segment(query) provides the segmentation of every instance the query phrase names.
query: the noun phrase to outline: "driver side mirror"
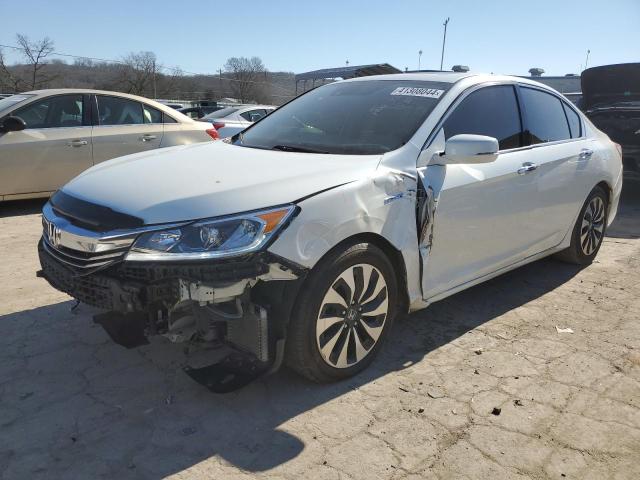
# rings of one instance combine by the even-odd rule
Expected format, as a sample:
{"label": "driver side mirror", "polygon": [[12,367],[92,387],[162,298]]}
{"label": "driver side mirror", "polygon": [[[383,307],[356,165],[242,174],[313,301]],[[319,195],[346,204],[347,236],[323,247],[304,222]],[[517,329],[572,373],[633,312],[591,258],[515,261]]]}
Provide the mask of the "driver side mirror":
{"label": "driver side mirror", "polygon": [[8,132],[19,131],[24,130],[27,126],[23,119],[19,117],[13,116],[7,116],[2,122],[0,126],[0,132]]}
{"label": "driver side mirror", "polygon": [[452,136],[445,142],[445,151],[438,154],[435,154],[430,163],[442,165],[451,164],[477,164],[493,162],[498,157],[499,144],[496,138],[482,135],[464,134]]}

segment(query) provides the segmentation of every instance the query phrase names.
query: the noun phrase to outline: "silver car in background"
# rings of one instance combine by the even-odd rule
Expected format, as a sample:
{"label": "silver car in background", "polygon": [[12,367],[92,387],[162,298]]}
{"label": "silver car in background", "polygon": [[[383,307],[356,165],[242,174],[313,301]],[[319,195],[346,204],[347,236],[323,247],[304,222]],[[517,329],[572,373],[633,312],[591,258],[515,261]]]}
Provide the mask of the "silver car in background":
{"label": "silver car in background", "polygon": [[201,118],[200,122],[208,122],[213,124],[221,138],[225,138],[230,137],[240,132],[257,121],[266,116],[278,107],[270,105],[239,105],[225,108],[212,113]]}
{"label": "silver car in background", "polygon": [[0,201],[14,199],[46,197],[79,173],[100,162],[124,155],[165,147],[210,141],[219,137],[213,127],[193,120],[171,108],[154,101],[137,96],[106,91],[67,89],[57,89],[27,92],[0,99]]}

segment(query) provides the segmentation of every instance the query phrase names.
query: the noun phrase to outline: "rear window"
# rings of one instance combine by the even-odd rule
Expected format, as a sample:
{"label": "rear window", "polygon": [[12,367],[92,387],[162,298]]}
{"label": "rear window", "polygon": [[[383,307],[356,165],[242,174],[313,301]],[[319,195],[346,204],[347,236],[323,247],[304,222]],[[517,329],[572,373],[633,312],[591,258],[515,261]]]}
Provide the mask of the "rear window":
{"label": "rear window", "polygon": [[273,112],[241,134],[236,140],[236,144],[255,148],[322,153],[351,154],[360,155],[385,153],[396,149],[407,143],[434,108],[450,85],[449,83],[402,80],[367,80],[338,82],[320,87],[301,96]]}
{"label": "rear window", "polygon": [[240,109],[237,107],[228,107],[216,111],[206,116],[206,118],[223,118],[228,116],[238,111]]}
{"label": "rear window", "polygon": [[569,124],[571,136],[571,138],[579,138],[581,135],[581,124],[579,116],[573,109],[563,102],[563,106],[565,110]]}
{"label": "rear window", "polygon": [[119,97],[97,95],[97,99],[99,119],[100,125],[121,125],[144,124],[144,117],[142,104],[136,101]]}
{"label": "rear window", "polygon": [[520,90],[526,114],[529,140],[531,144],[536,144],[564,140],[572,138],[568,123],[561,100],[553,95],[542,91],[530,88],[522,87]]}

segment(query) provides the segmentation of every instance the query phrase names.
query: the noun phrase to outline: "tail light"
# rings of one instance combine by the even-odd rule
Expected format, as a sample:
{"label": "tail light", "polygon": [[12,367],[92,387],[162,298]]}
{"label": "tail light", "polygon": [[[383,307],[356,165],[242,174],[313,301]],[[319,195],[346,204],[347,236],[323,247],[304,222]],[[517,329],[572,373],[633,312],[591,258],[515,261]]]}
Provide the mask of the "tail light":
{"label": "tail light", "polygon": [[206,129],[205,132],[214,140],[216,140],[220,138],[220,137],[215,127],[210,129]]}
{"label": "tail light", "polygon": [[614,144],[618,153],[622,159],[622,148],[620,144],[614,142]]}
{"label": "tail light", "polygon": [[218,130],[225,127],[225,123],[221,122],[214,122],[213,124],[214,128]]}

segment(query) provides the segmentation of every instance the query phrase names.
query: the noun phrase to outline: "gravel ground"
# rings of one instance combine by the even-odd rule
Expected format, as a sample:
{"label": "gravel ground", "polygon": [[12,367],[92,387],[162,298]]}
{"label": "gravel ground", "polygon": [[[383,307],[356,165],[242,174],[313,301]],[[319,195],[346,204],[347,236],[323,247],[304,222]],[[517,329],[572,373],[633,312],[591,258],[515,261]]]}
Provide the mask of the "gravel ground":
{"label": "gravel ground", "polygon": [[[72,301],[35,276],[38,265],[35,247],[40,234],[39,201],[0,205],[0,477],[8,479],[97,478],[246,478],[258,475],[272,479],[477,478],[640,478],[640,186],[628,185],[620,213],[594,265],[583,269],[545,259],[452,297],[397,322],[386,348],[368,371],[352,380],[325,386],[313,385],[285,370],[230,395],[213,395],[181,373],[181,348],[159,341],[133,351],[113,344],[91,318],[95,311],[83,305],[71,314]],[[574,333],[559,333],[555,327],[571,328]]]}

